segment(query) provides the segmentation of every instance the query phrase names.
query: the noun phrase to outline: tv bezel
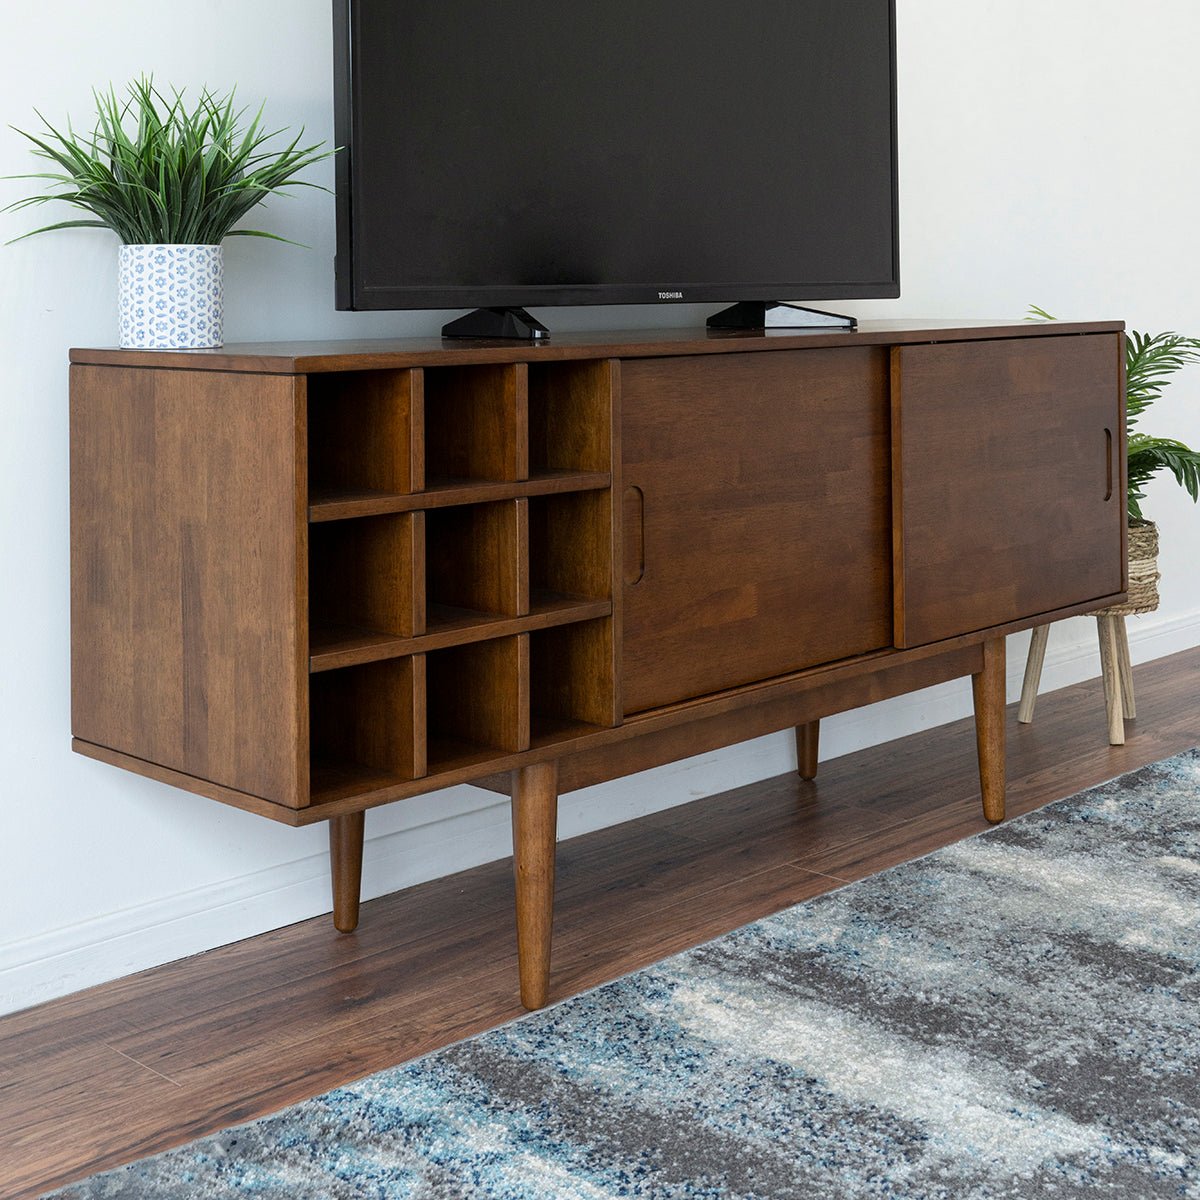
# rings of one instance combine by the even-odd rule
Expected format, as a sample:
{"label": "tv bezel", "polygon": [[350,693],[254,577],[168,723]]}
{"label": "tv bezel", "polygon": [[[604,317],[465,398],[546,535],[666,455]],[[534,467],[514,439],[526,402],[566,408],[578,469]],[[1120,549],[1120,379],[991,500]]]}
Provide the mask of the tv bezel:
{"label": "tv bezel", "polygon": [[628,304],[680,304],[833,299],[886,299],[900,296],[897,51],[896,46],[896,0],[888,0],[890,59],[891,227],[892,249],[892,278],[873,282],[810,281],[766,284],[759,282],[696,284],[683,285],[667,279],[653,284],[606,283],[583,285],[463,285],[366,288],[354,279],[355,251],[352,196],[355,101],[352,56],[354,0],[333,0],[334,91],[335,170],[336,253],[335,262],[336,306],[338,310],[365,311],[452,310],[482,308],[520,308]]}

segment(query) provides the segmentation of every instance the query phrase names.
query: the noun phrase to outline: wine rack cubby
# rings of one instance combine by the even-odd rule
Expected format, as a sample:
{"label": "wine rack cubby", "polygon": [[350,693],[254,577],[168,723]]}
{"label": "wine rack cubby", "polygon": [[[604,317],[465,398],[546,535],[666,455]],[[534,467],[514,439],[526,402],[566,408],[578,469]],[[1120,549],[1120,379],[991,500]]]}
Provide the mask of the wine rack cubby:
{"label": "wine rack cubby", "polygon": [[533,498],[529,502],[530,579],[533,595],[546,599],[600,599],[610,595],[612,572],[612,522],[611,493],[607,491],[590,491]]}
{"label": "wine rack cubby", "polygon": [[427,739],[430,774],[520,751],[529,747],[529,659],[528,634],[489,640],[433,652],[427,656]]}
{"label": "wine rack cubby", "polygon": [[409,638],[424,630],[425,595],[422,553],[422,514],[405,513],[313,526],[309,538],[310,636],[314,645],[335,644],[345,640],[386,642],[398,638]]}
{"label": "wine rack cubby", "polygon": [[541,630],[530,635],[530,669],[531,743],[537,746],[577,733],[584,727],[609,726],[618,722],[619,712],[615,689],[613,624],[611,620],[593,620]]}
{"label": "wine rack cubby", "polygon": [[424,485],[424,460],[419,452],[422,417],[422,371],[413,369],[335,373],[308,376],[307,437],[310,504],[365,503],[392,495],[420,491]]}
{"label": "wine rack cubby", "polygon": [[425,371],[424,438],[426,486],[445,488],[464,480],[489,481],[517,481],[528,477],[526,369],[523,364],[496,366],[439,368]]}
{"label": "wine rack cubby", "polygon": [[588,362],[530,366],[528,376],[529,473],[534,477],[573,472],[609,472],[611,468],[611,441],[612,409],[608,362]]}
{"label": "wine rack cubby", "polygon": [[524,586],[526,549],[527,500],[517,500],[433,509],[426,514],[426,590],[431,621],[451,619],[465,611],[486,615],[519,616],[528,610],[528,597]]}
{"label": "wine rack cubby", "polygon": [[426,773],[424,724],[425,656],[410,656],[312,675],[310,693],[311,750],[313,790],[388,784],[423,777]]}

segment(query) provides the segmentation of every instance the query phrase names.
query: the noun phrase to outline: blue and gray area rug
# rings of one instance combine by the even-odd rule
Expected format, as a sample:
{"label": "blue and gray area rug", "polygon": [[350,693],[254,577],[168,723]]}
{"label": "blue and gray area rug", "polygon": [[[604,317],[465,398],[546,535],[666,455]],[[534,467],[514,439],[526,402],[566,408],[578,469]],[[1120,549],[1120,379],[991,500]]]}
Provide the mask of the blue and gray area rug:
{"label": "blue and gray area rug", "polygon": [[938,1200],[1200,1197],[1200,749],[1131,774],[913,862],[809,902],[550,1009],[242,1127],[56,1193],[60,1197],[214,1200],[389,1200],[393,1198],[555,1200],[651,1197],[661,1200],[851,1200],[862,1196]]}

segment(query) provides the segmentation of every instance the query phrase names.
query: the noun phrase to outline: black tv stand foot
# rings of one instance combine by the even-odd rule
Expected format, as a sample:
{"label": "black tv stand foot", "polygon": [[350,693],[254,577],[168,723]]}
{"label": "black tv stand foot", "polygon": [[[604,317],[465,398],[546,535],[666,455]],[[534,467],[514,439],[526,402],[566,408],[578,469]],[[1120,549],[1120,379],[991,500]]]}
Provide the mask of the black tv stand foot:
{"label": "black tv stand foot", "polygon": [[856,330],[858,323],[854,317],[781,302],[739,302],[709,317],[706,324],[709,329],[730,330],[781,329],[785,328],[804,329],[833,329]]}
{"label": "black tv stand foot", "polygon": [[549,338],[550,330],[522,308],[516,307],[478,308],[444,325],[441,332],[444,338],[516,339],[526,340],[543,340]]}

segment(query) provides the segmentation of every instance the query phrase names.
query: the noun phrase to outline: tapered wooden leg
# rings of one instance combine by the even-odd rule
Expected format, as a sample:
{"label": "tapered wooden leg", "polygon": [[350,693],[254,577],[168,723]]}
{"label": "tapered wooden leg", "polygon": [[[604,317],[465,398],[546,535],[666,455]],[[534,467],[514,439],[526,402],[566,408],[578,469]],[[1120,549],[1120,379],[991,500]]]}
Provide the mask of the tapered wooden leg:
{"label": "tapered wooden leg", "polygon": [[1120,679],[1123,717],[1127,720],[1136,718],[1136,704],[1134,694],[1126,618],[1121,615],[1113,618],[1117,642],[1119,675]]}
{"label": "tapered wooden leg", "polygon": [[1029,647],[1017,718],[1019,723],[1028,723],[1032,722],[1045,656],[1050,626],[1044,625],[1033,629]]}
{"label": "tapered wooden leg", "polygon": [[512,772],[512,811],[518,957],[521,1002],[529,1011],[544,1007],[548,998],[553,913],[557,811],[557,763],[552,761],[518,769]]}
{"label": "tapered wooden leg", "polygon": [[358,926],[364,837],[364,813],[360,811],[329,819],[329,835],[334,925],[341,932],[350,933]]}
{"label": "tapered wooden leg", "polygon": [[994,824],[1004,819],[1005,809],[1005,639],[1001,637],[983,642],[983,669],[971,677],[983,811],[986,819]]}
{"label": "tapered wooden leg", "polygon": [[798,773],[802,779],[811,780],[815,778],[818,766],[819,735],[820,725],[819,719],[795,727]]}
{"label": "tapered wooden leg", "polygon": [[1119,676],[1119,649],[1115,624],[1118,619],[1112,616],[1097,616],[1097,623],[1103,684],[1104,688],[1109,741],[1111,745],[1123,745],[1125,741],[1121,684]]}

